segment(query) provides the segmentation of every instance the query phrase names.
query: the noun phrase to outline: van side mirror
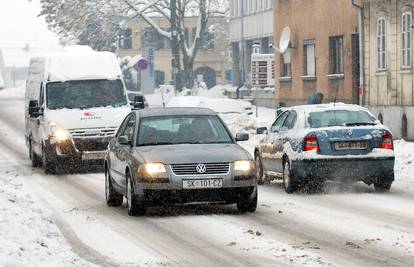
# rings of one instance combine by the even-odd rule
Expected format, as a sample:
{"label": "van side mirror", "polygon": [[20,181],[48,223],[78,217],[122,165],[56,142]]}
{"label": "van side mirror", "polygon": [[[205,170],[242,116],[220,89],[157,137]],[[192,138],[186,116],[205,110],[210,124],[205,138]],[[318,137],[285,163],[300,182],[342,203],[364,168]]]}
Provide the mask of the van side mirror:
{"label": "van side mirror", "polygon": [[131,103],[134,109],[141,109],[145,108],[145,104],[144,100],[142,96],[134,96],[134,99],[132,103]]}
{"label": "van side mirror", "polygon": [[249,140],[249,134],[247,133],[236,133],[236,138],[235,138],[237,142],[241,141],[245,141]]}
{"label": "van side mirror", "polygon": [[44,112],[40,112],[40,108],[37,100],[31,100],[29,101],[29,105],[28,112],[30,117],[32,118],[36,118],[44,114],[42,113]]}
{"label": "van side mirror", "polygon": [[268,132],[268,131],[267,127],[259,127],[258,129],[257,127],[256,133],[259,134],[267,134]]}
{"label": "van side mirror", "polygon": [[127,145],[131,146],[132,144],[132,143],[128,138],[128,136],[124,135],[125,136],[120,136],[118,139],[119,143],[122,145]]}

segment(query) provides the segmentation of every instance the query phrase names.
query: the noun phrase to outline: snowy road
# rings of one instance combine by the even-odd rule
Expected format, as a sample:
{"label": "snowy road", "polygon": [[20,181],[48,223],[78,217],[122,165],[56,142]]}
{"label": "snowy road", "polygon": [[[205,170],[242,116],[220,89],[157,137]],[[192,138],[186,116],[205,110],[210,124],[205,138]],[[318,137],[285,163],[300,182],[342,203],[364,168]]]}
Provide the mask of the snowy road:
{"label": "snowy road", "polygon": [[[1,169],[0,174],[3,183],[11,176],[7,169],[14,169],[13,175],[19,178],[34,200],[51,212],[51,217],[68,243],[63,245],[70,247],[84,265],[93,264],[105,266],[267,266],[303,265],[320,266],[414,266],[414,187],[412,183],[396,184],[390,193],[378,194],[371,188],[361,184],[346,187],[330,184],[325,193],[312,195],[300,194],[287,195],[279,185],[275,184],[259,187],[259,207],[255,214],[239,214],[234,206],[192,206],[150,209],[145,217],[129,217],[125,208],[107,208],[104,199],[104,177],[102,173],[94,173],[56,176],[44,175],[41,169],[31,169],[24,140],[23,99],[18,97],[1,97],[0,102],[1,109],[0,118],[0,164],[5,167]],[[81,264],[68,261],[64,265],[77,266]]]}

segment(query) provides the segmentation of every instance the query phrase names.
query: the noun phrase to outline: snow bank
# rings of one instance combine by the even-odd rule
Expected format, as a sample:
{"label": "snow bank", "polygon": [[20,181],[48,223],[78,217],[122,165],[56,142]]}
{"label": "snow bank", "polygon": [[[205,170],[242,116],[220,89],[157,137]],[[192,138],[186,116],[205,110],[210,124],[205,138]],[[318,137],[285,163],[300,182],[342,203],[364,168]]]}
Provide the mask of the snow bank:
{"label": "snow bank", "polygon": [[393,142],[396,156],[395,167],[395,180],[394,184],[402,188],[409,189],[410,191],[414,191],[414,142],[407,142],[403,140],[397,140]]}
{"label": "snow bank", "polygon": [[1,160],[0,164],[1,168],[0,179],[0,208],[1,212],[0,227],[0,266],[89,266],[92,265],[77,256],[71,249],[57,228],[49,211],[44,209],[32,195],[23,179],[31,179],[30,175],[23,177],[19,177],[19,167],[10,162]]}
{"label": "snow bank", "polygon": [[25,86],[23,85],[19,85],[21,86],[6,88],[0,91],[0,98],[24,98],[25,88],[24,90]]}

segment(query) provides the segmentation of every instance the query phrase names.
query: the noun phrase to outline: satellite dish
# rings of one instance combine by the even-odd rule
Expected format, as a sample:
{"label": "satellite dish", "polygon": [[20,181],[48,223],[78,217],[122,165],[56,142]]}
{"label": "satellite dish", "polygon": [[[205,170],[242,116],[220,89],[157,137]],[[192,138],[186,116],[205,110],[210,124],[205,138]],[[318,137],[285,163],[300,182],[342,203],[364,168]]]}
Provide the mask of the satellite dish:
{"label": "satellite dish", "polygon": [[281,35],[279,43],[279,48],[274,47],[274,49],[278,51],[279,53],[284,54],[287,50],[289,46],[290,42],[290,38],[291,34],[290,29],[288,26],[284,28]]}
{"label": "satellite dish", "polygon": [[282,32],[280,39],[279,45],[279,49],[280,53],[284,54],[288,48],[289,47],[290,39],[291,32],[289,27],[285,27]]}

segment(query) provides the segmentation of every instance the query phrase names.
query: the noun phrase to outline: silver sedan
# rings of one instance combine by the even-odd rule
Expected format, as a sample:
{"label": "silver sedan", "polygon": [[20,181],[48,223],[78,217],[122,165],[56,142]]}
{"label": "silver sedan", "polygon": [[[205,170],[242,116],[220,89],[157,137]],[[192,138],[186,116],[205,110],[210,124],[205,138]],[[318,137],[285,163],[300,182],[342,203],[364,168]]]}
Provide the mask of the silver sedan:
{"label": "silver sedan", "polygon": [[237,134],[235,139],[220,118],[211,109],[195,108],[165,108],[163,109],[144,109],[131,112],[122,123],[115,137],[111,140],[105,160],[106,198],[108,206],[121,206],[125,195],[126,196],[129,215],[143,215],[149,206],[183,203],[218,202],[229,204],[236,203],[238,209],[242,212],[255,212],[257,204],[257,193],[255,164],[250,154],[237,144],[237,141],[244,141],[248,139],[248,135],[243,133]]}

